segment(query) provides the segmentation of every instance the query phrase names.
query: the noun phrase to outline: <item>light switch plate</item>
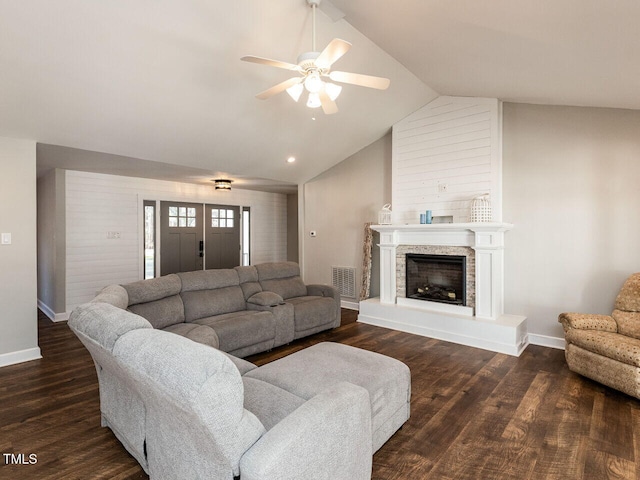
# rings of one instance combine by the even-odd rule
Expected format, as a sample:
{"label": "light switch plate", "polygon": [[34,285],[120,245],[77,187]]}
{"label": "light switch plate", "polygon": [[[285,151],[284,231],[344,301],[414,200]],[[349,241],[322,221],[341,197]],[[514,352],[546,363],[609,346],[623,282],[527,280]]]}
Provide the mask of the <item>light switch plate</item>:
{"label": "light switch plate", "polygon": [[11,233],[2,233],[1,236],[1,244],[4,245],[10,245],[12,242]]}

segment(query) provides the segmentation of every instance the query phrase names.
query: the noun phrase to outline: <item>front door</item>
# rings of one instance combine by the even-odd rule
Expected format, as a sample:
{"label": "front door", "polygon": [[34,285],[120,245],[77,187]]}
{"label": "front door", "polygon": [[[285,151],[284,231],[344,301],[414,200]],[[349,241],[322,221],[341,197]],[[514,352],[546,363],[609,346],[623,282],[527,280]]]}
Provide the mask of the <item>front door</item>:
{"label": "front door", "polygon": [[205,205],[205,237],[206,259],[206,269],[227,268],[231,268],[240,265],[240,208],[236,206],[214,205]]}
{"label": "front door", "polygon": [[161,223],[160,227],[161,243],[161,259],[160,266],[162,275],[173,273],[192,271],[203,269],[203,233],[202,220],[203,205],[199,204],[178,202],[163,202],[161,204]]}

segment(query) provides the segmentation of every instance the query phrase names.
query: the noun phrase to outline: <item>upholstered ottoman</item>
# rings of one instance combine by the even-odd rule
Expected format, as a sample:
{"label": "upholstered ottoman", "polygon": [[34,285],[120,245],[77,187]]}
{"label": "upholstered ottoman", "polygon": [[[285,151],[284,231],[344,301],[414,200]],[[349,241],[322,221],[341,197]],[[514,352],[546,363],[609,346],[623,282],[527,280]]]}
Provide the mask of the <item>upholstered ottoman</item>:
{"label": "upholstered ottoman", "polygon": [[409,418],[410,408],[410,369],[403,363],[390,357],[342,344],[323,342],[305,349],[246,373],[244,377],[254,378],[276,386],[306,400],[311,398],[331,385],[344,381],[363,387],[369,392],[372,416],[372,452],[377,451],[404,423]]}

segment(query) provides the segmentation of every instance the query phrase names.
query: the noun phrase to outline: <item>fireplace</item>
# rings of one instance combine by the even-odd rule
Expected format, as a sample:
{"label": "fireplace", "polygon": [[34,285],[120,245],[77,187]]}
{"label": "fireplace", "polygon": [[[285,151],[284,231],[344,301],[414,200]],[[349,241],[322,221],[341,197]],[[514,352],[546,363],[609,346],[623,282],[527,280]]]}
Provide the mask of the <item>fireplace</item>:
{"label": "fireplace", "polygon": [[[375,225],[371,229],[380,232],[380,297],[361,301],[358,321],[384,327],[513,355],[519,355],[528,343],[526,318],[520,315],[504,314],[504,283],[503,272],[504,250],[504,233],[512,228],[512,224],[500,223],[478,223],[456,224],[439,224]],[[449,304],[410,298],[413,293],[406,274],[412,255],[427,256],[465,257],[466,278],[464,295],[460,292],[460,297],[465,299],[464,304]],[[431,283],[444,283],[445,287],[457,289],[441,280],[435,281],[429,276]]]}
{"label": "fireplace", "polygon": [[406,298],[464,306],[466,305],[466,257],[455,255],[406,254],[406,267],[405,272]]}

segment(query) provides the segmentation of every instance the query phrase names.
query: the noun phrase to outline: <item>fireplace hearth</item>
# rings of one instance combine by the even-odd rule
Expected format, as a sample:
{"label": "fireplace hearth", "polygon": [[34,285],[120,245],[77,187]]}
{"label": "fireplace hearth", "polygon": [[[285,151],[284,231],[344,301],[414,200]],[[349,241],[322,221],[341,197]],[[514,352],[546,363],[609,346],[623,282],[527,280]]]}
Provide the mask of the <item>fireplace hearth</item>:
{"label": "fireplace hearth", "polygon": [[466,305],[466,257],[454,255],[406,254],[406,298],[429,301],[462,306]]}

